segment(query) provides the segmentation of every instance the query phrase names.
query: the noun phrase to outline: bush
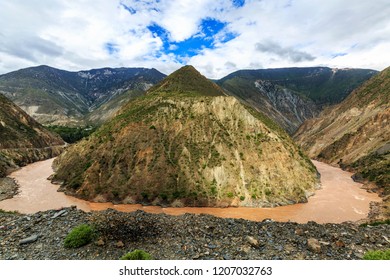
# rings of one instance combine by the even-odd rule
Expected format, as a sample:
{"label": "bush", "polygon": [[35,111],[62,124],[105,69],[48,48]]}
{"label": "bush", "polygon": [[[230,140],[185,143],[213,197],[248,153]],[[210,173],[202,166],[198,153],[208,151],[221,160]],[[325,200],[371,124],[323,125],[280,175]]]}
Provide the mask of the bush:
{"label": "bush", "polygon": [[375,251],[370,251],[366,252],[364,256],[363,257],[364,260],[390,260],[390,249],[389,249],[385,251],[379,251],[381,250]]}
{"label": "bush", "polygon": [[128,253],[121,257],[120,260],[152,260],[152,256],[148,253],[142,250],[135,250],[133,251]]}
{"label": "bush", "polygon": [[91,242],[94,236],[94,231],[92,227],[88,225],[84,224],[74,228],[66,237],[64,242],[64,246],[67,248],[78,248],[87,244]]}

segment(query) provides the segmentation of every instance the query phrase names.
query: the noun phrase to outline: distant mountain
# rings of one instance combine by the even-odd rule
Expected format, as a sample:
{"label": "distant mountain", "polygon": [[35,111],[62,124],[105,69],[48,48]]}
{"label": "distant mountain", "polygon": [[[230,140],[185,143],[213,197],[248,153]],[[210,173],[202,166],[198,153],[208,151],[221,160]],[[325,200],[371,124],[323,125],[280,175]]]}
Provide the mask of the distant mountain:
{"label": "distant mountain", "polygon": [[60,146],[65,144],[59,136],[52,133],[47,130],[12,102],[0,94],[0,177],[4,177],[8,173],[9,169],[35,161],[58,155],[60,150],[57,146]]}
{"label": "distant mountain", "polygon": [[[57,69],[47,66],[39,66],[23,69],[0,76],[0,92],[12,100],[28,113],[40,122],[46,124],[61,124],[78,123],[85,115],[113,99],[118,98],[124,93],[130,91],[143,92],[166,76],[154,69],[138,68],[111,68],[95,69],[86,71],[72,72]],[[107,113],[102,109],[102,114]]]}
{"label": "distant mountain", "polygon": [[354,89],[362,83],[377,73],[378,71],[362,69],[334,69],[323,67],[313,67],[309,68],[290,68],[247,70],[241,70],[233,73],[216,82],[228,92],[266,114],[290,133],[294,133],[304,121],[318,115],[324,106],[338,103],[342,100]]}
{"label": "distant mountain", "polygon": [[303,202],[314,191],[318,183],[316,169],[282,129],[262,114],[247,106],[242,105],[236,98],[224,95],[223,90],[200,74],[197,70],[189,65],[176,71],[149,90],[145,96],[132,100],[123,107],[114,118],[107,122],[88,138],[72,146],[63,154],[56,159],[54,181],[62,183],[62,189],[69,194],[95,201],[111,201],[121,203],[140,203],[179,206],[226,206],[230,205],[253,206],[271,206]]}
{"label": "distant mountain", "polygon": [[308,153],[308,155],[333,164],[339,164],[345,168],[348,167],[357,172],[359,176],[375,182],[379,185],[387,188],[387,192],[390,193],[390,67],[389,67],[373,77],[351,93],[342,103],[326,109],[321,113],[319,117],[305,122],[296,133],[294,137]]}

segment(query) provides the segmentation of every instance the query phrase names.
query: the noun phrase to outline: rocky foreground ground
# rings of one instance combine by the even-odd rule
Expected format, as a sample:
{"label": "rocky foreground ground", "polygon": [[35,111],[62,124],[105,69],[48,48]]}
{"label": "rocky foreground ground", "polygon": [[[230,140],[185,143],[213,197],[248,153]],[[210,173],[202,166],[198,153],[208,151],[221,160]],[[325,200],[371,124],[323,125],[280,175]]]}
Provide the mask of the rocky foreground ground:
{"label": "rocky foreground ground", "polygon": [[[152,255],[154,259],[347,259],[361,259],[367,250],[381,250],[390,248],[390,225],[383,225],[363,227],[353,223],[331,224],[322,225],[312,222],[305,224],[275,222],[271,221],[255,222],[239,219],[223,219],[208,215],[187,214],[180,216],[171,216],[164,214],[151,214],[140,211],[129,213],[124,213],[113,210],[87,213],[73,207],[53,210],[26,215],[4,212],[0,212],[0,259],[101,259],[116,260],[126,253],[138,249],[143,249]],[[94,227],[97,232],[95,240],[89,244],[77,249],[66,249],[63,244],[66,236],[72,229],[81,224],[88,224]]]}

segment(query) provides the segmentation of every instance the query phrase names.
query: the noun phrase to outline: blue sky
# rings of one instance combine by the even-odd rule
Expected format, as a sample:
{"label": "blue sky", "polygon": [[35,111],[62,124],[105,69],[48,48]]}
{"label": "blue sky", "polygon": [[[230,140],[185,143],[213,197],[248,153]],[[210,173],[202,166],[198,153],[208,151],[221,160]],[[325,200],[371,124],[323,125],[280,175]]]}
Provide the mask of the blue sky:
{"label": "blue sky", "polygon": [[[199,31],[188,38],[182,41],[177,42],[172,39],[168,30],[155,23],[147,26],[148,30],[152,33],[155,38],[160,38],[163,44],[161,49],[157,54],[158,57],[164,54],[172,54],[181,63],[186,63],[189,58],[199,54],[206,49],[210,49],[211,50],[216,48],[216,43],[225,43],[234,39],[237,35],[232,32],[226,31],[227,23],[211,18],[204,18],[199,24]],[[243,1],[238,4],[243,5]]]}
{"label": "blue sky", "polygon": [[35,1],[14,0],[0,1],[0,74],[31,66],[44,64],[71,71],[105,67],[154,67],[167,75],[185,64],[191,64],[207,77],[217,79],[239,69],[320,66],[343,68],[367,68],[382,70],[390,65],[390,16],[390,2],[386,0],[367,1],[361,0],[330,0],[326,1],[300,0],[99,0],[69,1],[65,0]]}

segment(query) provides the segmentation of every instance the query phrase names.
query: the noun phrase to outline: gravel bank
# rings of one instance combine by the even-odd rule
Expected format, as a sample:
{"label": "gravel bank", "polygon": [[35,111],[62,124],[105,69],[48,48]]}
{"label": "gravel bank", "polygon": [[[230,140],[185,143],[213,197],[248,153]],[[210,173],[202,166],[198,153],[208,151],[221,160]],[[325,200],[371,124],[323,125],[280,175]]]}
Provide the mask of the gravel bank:
{"label": "gravel bank", "polygon": [[[151,214],[140,211],[126,213],[110,210],[99,212],[85,212],[72,207],[26,215],[7,213],[0,213],[0,259],[118,259],[126,253],[135,249],[142,249],[148,252],[156,259],[360,259],[367,250],[386,249],[390,247],[390,226],[362,227],[352,223],[332,224],[319,224],[312,222],[305,224],[275,222],[271,221],[255,222],[239,219],[223,219],[208,215],[199,215],[187,214],[180,216],[171,216],[163,214]],[[97,229],[98,235],[92,243],[77,249],[65,249],[63,245],[65,236],[76,226],[85,223],[92,225]]]}

